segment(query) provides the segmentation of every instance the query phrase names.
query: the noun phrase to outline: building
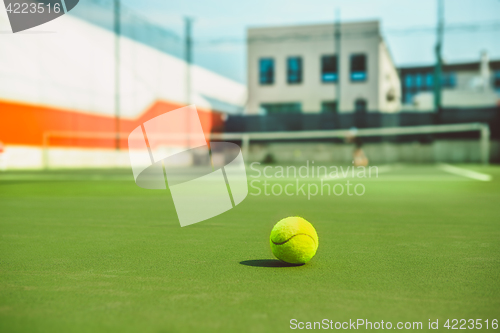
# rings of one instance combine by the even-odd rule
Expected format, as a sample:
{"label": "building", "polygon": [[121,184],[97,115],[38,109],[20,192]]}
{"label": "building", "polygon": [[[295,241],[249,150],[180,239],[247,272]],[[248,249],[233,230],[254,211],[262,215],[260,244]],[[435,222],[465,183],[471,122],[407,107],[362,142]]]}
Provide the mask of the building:
{"label": "building", "polygon": [[[183,40],[171,32],[146,21],[123,7],[120,17],[121,26],[119,39],[115,33],[113,3],[96,0],[82,1],[68,14],[46,23],[38,28],[42,33],[0,34],[2,50],[9,50],[0,53],[0,138],[5,145],[4,159],[8,168],[41,168],[46,164],[45,157],[49,156],[51,166],[127,166],[128,162],[126,137],[119,140],[112,139],[117,132],[126,134],[148,119],[191,103],[197,105],[204,128],[208,132],[222,129],[224,114],[213,111],[232,112],[243,110],[246,100],[246,86],[196,65],[187,66],[183,58]],[[5,11],[0,11],[0,30],[9,31],[10,25]],[[110,139],[84,140],[79,136],[92,134]]]}
{"label": "building", "polygon": [[355,111],[359,113],[370,112],[395,112],[400,110],[400,80],[387,46],[380,34],[379,21],[368,21],[367,22],[343,23],[339,25],[331,24],[252,28],[248,29],[248,93],[247,114],[304,113],[346,113]]}
{"label": "building", "polygon": [[[492,107],[498,105],[500,98],[500,60],[493,61],[489,61],[487,54],[483,53],[480,60],[475,62],[457,63],[444,64],[442,68],[442,78],[441,82],[442,92],[442,106],[449,108],[463,107],[463,108],[486,107]],[[411,66],[398,68],[402,82],[402,101],[404,110],[421,110],[430,111],[434,109],[434,90],[435,76],[433,64],[426,66]]]}

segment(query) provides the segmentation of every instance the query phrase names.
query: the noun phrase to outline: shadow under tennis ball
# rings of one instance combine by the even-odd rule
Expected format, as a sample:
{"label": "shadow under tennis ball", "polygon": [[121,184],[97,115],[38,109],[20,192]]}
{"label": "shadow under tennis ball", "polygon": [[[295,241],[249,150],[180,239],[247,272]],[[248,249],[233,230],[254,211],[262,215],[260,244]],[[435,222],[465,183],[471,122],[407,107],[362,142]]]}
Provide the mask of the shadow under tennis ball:
{"label": "shadow under tennis ball", "polygon": [[291,264],[275,259],[258,259],[256,260],[249,260],[241,261],[240,264],[248,266],[259,267],[292,267],[303,266],[301,265]]}

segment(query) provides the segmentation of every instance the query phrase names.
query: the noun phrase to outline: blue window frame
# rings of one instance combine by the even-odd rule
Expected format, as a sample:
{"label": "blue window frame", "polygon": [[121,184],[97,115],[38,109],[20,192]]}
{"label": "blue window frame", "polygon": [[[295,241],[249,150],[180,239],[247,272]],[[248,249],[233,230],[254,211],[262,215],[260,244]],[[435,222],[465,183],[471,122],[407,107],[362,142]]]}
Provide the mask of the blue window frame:
{"label": "blue window frame", "polygon": [[358,82],[366,81],[367,79],[367,58],[365,54],[353,54],[350,58],[350,73],[351,81]]}
{"label": "blue window frame", "polygon": [[266,85],[275,83],[274,82],[274,59],[272,58],[261,58],[259,61],[259,81],[261,85]]}
{"label": "blue window frame", "polygon": [[443,88],[454,88],[456,85],[456,74],[453,72],[444,72],[442,76],[442,84]]}
{"label": "blue window frame", "polygon": [[416,85],[417,89],[421,89],[423,85],[423,78],[421,74],[419,73],[417,73],[415,77],[415,87]]}
{"label": "blue window frame", "polygon": [[415,94],[409,91],[405,93],[404,98],[404,102],[405,104],[409,104],[413,103],[413,98]]}
{"label": "blue window frame", "polygon": [[405,86],[408,88],[413,87],[413,84],[414,78],[412,74],[407,74],[405,77]]}
{"label": "blue window frame", "polygon": [[434,77],[433,73],[427,73],[425,77],[425,84],[427,88],[428,89],[432,89],[434,84]]}
{"label": "blue window frame", "polygon": [[337,82],[338,80],[338,59],[336,55],[325,55],[321,57],[321,78],[322,82],[328,83],[331,82]]}
{"label": "blue window frame", "polygon": [[302,58],[300,57],[289,57],[287,60],[287,82],[290,84],[294,84],[301,83],[302,81]]}
{"label": "blue window frame", "polygon": [[500,91],[500,70],[496,70],[498,71],[495,71],[493,79],[493,86],[495,90]]}

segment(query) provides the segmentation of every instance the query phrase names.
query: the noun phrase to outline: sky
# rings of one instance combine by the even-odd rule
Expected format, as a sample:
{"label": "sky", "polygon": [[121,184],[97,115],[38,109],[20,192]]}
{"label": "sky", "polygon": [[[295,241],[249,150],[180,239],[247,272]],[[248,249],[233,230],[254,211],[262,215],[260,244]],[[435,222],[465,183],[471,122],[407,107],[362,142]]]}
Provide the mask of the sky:
{"label": "sky", "polygon": [[[434,30],[437,20],[437,0],[238,0],[144,0],[140,1],[122,0],[127,7],[155,22],[183,36],[183,18],[187,16],[194,18],[193,30],[194,46],[193,51],[194,63],[240,82],[246,83],[246,46],[244,42],[247,27],[326,23],[334,21],[336,8],[340,10],[341,21],[380,20],[382,32],[397,66],[425,64],[430,64],[435,60],[433,49],[436,39]],[[445,62],[475,61],[479,59],[481,51],[487,51],[491,59],[500,59],[500,0],[444,0],[446,33],[444,38],[443,55]],[[233,41],[226,43],[210,43],[212,40],[228,39]]]}

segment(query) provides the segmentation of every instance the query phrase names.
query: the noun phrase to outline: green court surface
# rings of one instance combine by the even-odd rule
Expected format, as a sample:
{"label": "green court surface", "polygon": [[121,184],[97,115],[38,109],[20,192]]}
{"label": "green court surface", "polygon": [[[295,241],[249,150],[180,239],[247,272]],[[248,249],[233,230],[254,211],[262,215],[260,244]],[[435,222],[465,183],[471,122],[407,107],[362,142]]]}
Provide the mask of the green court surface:
{"label": "green court surface", "polygon": [[[397,165],[382,168],[378,178],[350,179],[353,184],[361,183],[366,187],[363,195],[302,195],[255,195],[265,177],[255,178],[256,172],[248,168],[249,181],[255,181],[246,200],[232,210],[203,222],[180,228],[169,191],[142,189],[136,186],[129,170],[103,170],[28,172],[5,172],[0,174],[0,332],[289,332],[291,318],[301,322],[328,320],[343,322],[360,318],[373,321],[422,322],[426,332],[429,319],[443,325],[447,319],[500,319],[500,167],[459,166],[492,177],[488,182],[447,171],[441,166],[419,166]],[[269,245],[269,232],[279,219],[293,215],[303,216],[316,227],[319,237],[319,248],[316,256],[305,266],[288,267],[273,258]],[[270,185],[297,181],[290,178],[268,179]],[[320,180],[311,178],[303,182],[319,184]],[[346,179],[333,179],[331,183],[345,183]]]}

